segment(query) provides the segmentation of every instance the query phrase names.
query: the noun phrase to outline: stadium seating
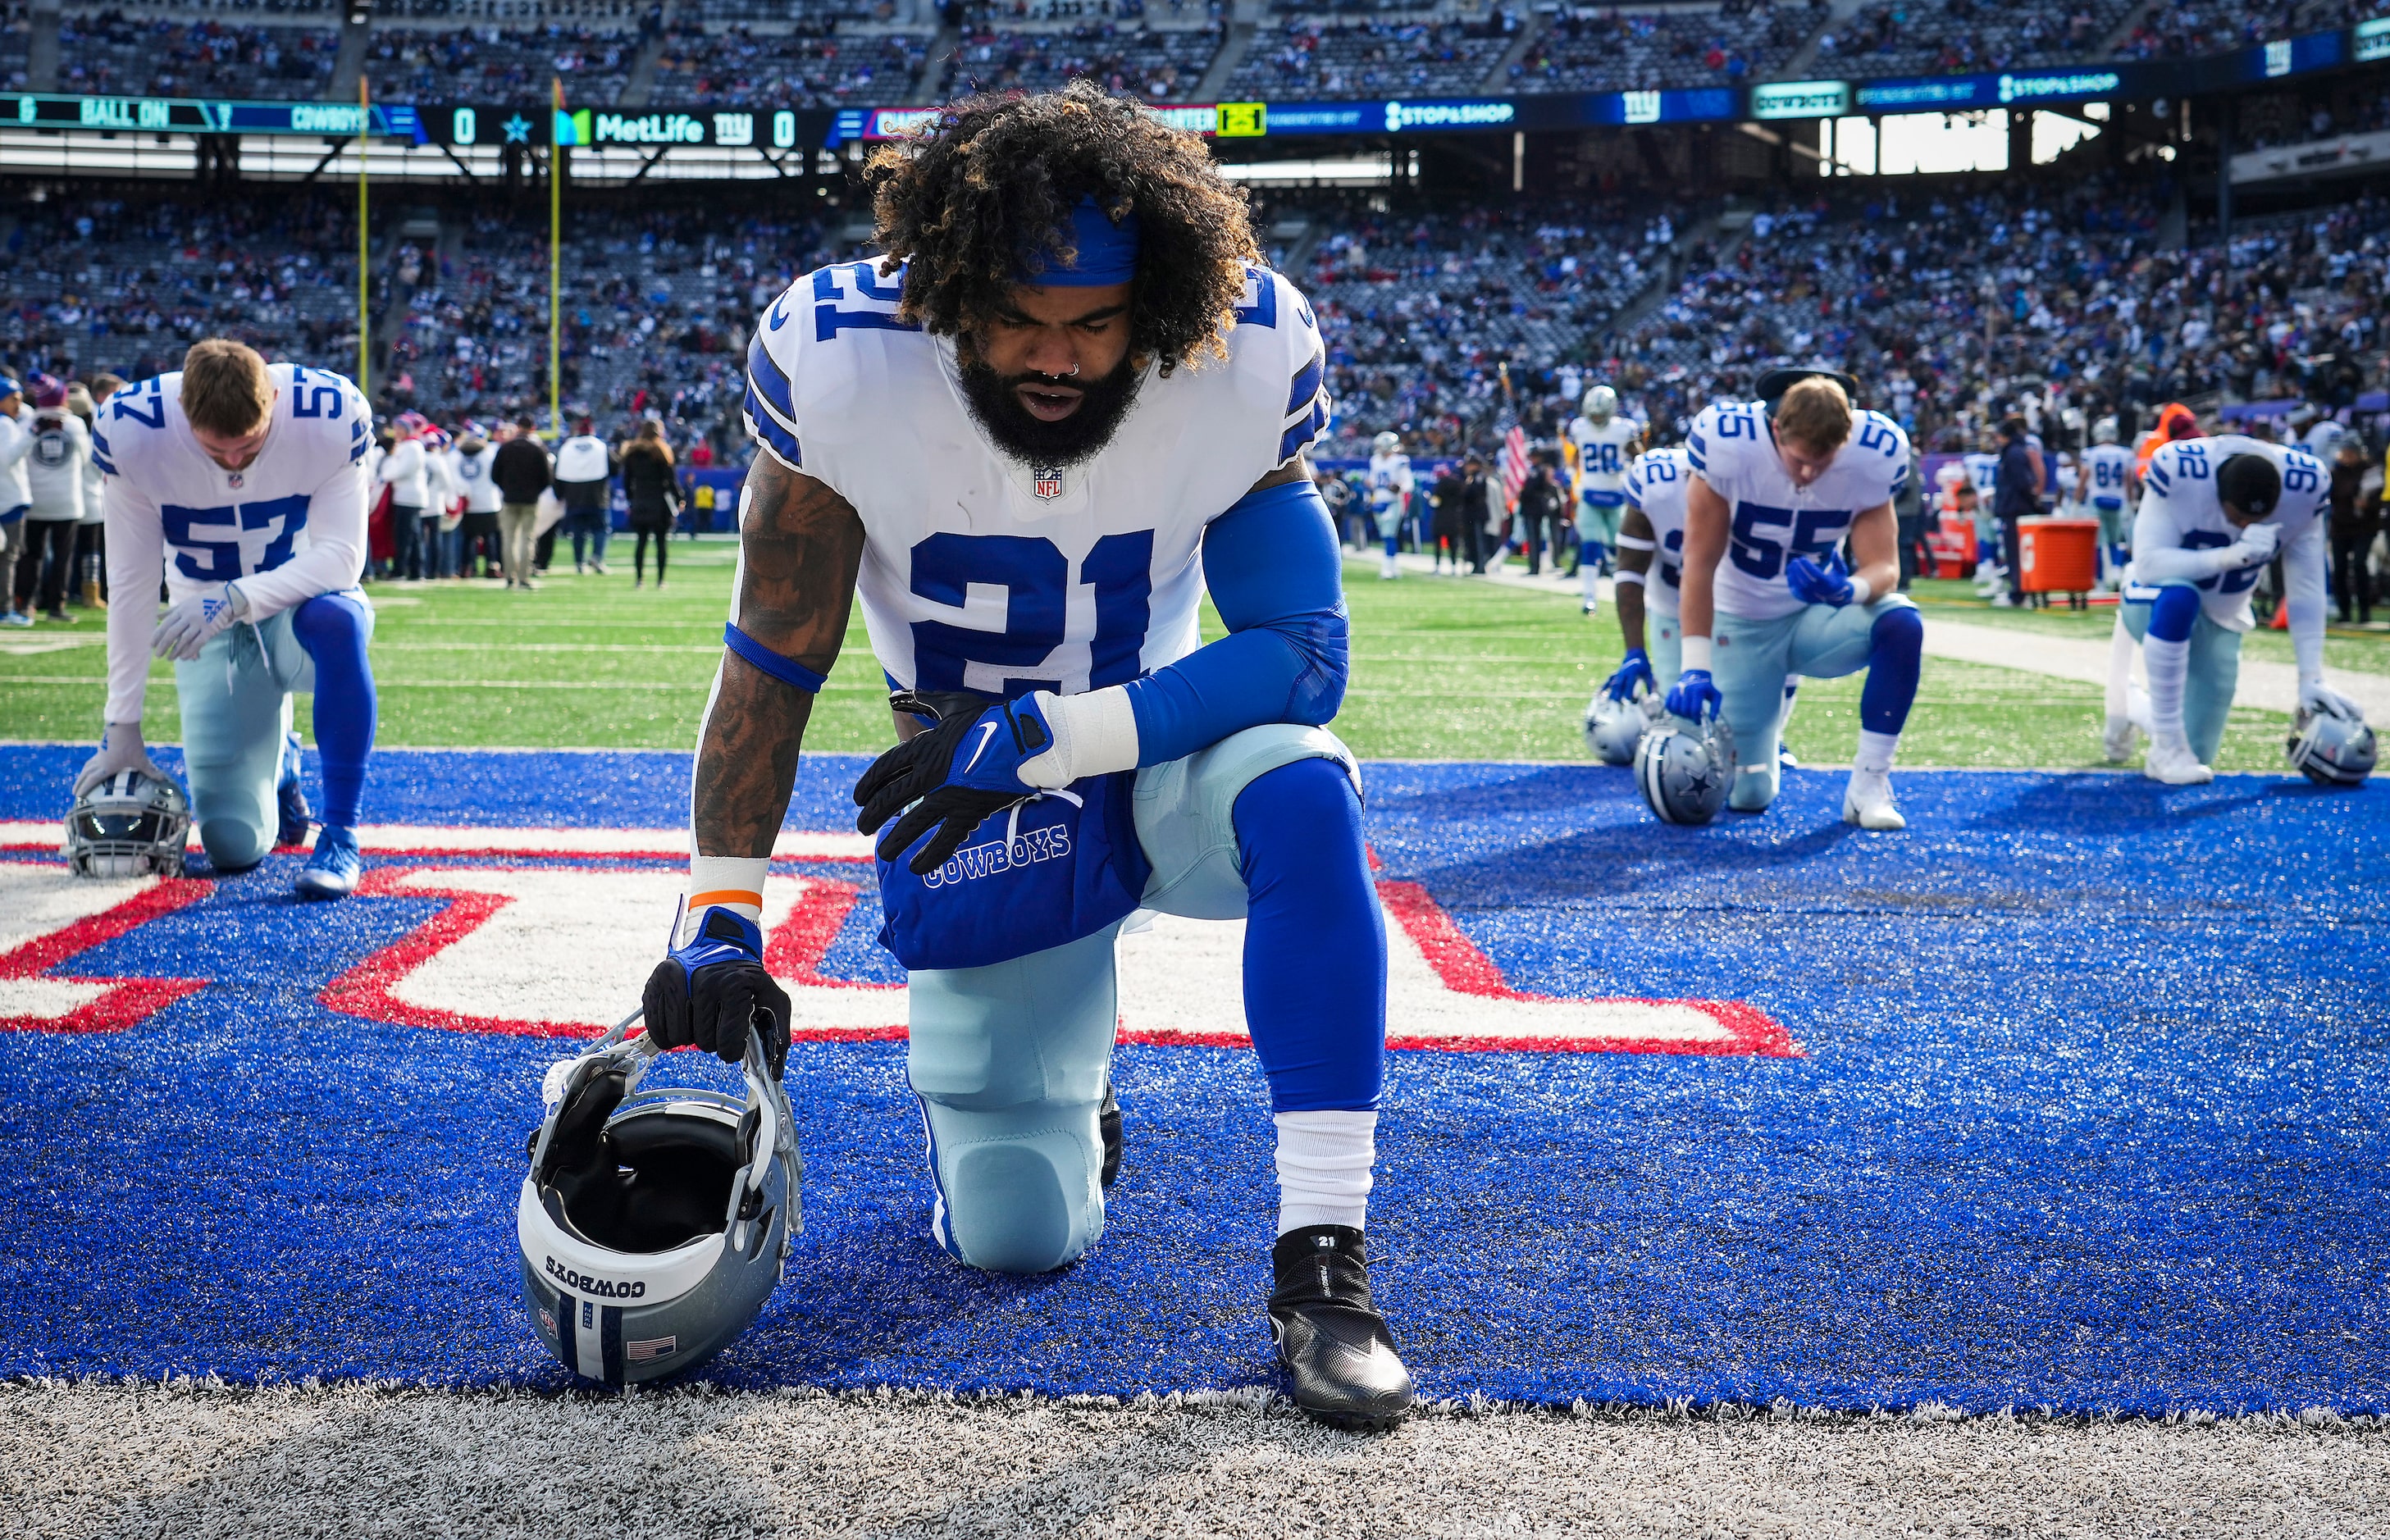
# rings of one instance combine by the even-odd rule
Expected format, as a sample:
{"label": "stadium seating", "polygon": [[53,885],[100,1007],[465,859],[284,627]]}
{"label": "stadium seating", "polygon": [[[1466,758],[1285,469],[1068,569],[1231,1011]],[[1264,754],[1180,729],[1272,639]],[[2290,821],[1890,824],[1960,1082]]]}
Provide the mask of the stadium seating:
{"label": "stadium seating", "polygon": [[1870,5],[1849,19],[1832,24],[1819,41],[1816,67],[1821,71],[1870,75],[1936,73],[2074,63],[2106,56],[2108,42],[2139,0],[2079,0],[2075,3],[2037,6],[2001,5],[1990,0],[1942,0],[1934,10],[1900,4]]}
{"label": "stadium seating", "polygon": [[377,27],[368,47],[366,70],[376,95],[392,100],[501,100],[534,97],[545,92],[552,76],[562,79],[570,104],[576,106],[611,106],[617,101],[639,48],[639,33],[625,28],[577,26],[556,22],[535,29],[472,28],[425,31]]}
{"label": "stadium seating", "polygon": [[1257,32],[1229,79],[1225,91],[1229,97],[1326,97],[1417,94],[1462,94],[1480,90],[1522,25],[1514,13],[1494,12],[1469,21],[1449,14],[1398,19],[1300,19]]}
{"label": "stadium seating", "polygon": [[675,28],[667,34],[649,91],[649,102],[660,106],[719,104],[814,108],[851,104],[900,102],[910,99],[926,59],[931,38],[927,33],[832,32],[827,22],[792,31],[760,30],[747,26]]}
{"label": "stadium seating", "polygon": [[26,85],[31,22],[29,6],[19,0],[8,0],[0,6],[0,88],[21,90]]}
{"label": "stadium seating", "polygon": [[1730,0],[1715,9],[1635,14],[1585,8],[1556,15],[1508,75],[1511,89],[1525,92],[1561,92],[1700,87],[1773,76],[1822,22],[1825,6],[1762,0]]}
{"label": "stadium seating", "polygon": [[59,19],[59,88],[80,93],[258,99],[316,99],[328,93],[339,47],[339,32],[330,27],[257,25],[114,8],[96,13],[68,9]]}
{"label": "stadium seating", "polygon": [[1137,21],[1085,20],[1037,30],[979,23],[965,32],[942,77],[941,93],[948,97],[977,90],[1051,91],[1078,77],[1091,78],[1110,90],[1154,101],[1185,99],[1202,77],[1220,49],[1224,30],[1219,22],[1164,30]]}

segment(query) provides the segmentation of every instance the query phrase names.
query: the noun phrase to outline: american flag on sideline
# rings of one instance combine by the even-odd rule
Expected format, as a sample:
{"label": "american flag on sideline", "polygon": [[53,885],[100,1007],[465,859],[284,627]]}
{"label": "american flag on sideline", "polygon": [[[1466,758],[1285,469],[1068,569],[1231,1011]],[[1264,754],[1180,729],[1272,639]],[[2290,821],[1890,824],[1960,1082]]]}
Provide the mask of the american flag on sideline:
{"label": "american flag on sideline", "polygon": [[1506,436],[1501,464],[1501,475],[1507,501],[1515,507],[1528,473],[1528,445],[1522,428],[1514,424]]}

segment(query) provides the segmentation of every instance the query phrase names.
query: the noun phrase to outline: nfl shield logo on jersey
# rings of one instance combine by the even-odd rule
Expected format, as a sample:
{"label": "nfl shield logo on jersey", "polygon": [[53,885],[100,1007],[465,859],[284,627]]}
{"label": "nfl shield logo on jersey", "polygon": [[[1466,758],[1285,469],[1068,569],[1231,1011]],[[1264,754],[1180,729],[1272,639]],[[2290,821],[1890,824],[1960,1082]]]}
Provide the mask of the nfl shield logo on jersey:
{"label": "nfl shield logo on jersey", "polygon": [[1051,500],[1060,497],[1063,490],[1063,469],[1059,467],[1032,467],[1033,491],[1038,500]]}

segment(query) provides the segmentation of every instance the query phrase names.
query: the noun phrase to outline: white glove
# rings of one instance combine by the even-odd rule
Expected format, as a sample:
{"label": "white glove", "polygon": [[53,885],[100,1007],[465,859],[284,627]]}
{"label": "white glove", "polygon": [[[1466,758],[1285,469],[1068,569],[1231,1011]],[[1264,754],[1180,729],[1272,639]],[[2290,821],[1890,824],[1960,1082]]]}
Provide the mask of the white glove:
{"label": "white glove", "polygon": [[153,641],[153,653],[161,660],[196,661],[206,643],[235,622],[248,608],[231,582],[175,601],[160,621]]}
{"label": "white glove", "polygon": [[100,748],[79,771],[73,785],[73,794],[79,798],[91,787],[124,770],[134,770],[163,782],[169,777],[148,755],[139,723],[106,725]]}
{"label": "white glove", "polygon": [[2355,701],[2326,686],[2319,678],[2303,682],[2300,693],[2300,710],[2303,714],[2319,714],[2331,715],[2357,725],[2364,724],[2365,718],[2362,710]]}
{"label": "white glove", "polygon": [[2224,565],[2218,570],[2225,571],[2239,571],[2261,565],[2271,559],[2279,546],[2281,534],[2281,526],[2269,520],[2243,527],[2237,542],[2223,551]]}

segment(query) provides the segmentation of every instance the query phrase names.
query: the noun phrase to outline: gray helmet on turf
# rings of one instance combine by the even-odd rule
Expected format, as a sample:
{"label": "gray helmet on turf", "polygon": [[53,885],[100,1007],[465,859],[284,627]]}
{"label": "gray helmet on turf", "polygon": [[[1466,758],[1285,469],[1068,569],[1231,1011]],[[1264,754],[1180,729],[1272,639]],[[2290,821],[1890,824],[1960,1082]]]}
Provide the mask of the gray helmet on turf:
{"label": "gray helmet on turf", "polygon": [[1707,824],[1726,803],[1736,772],[1737,764],[1731,730],[1721,716],[1695,724],[1679,717],[1662,722],[1642,737],[1633,758],[1638,786],[1655,815],[1671,824]]}
{"label": "gray helmet on turf", "polygon": [[519,1198],[518,1225],[523,1293],[542,1341],[572,1374],[617,1387],[687,1372],[704,1364],[753,1321],[777,1286],[800,1218],[802,1168],[786,1093],[767,1071],[761,1043],[752,1031],[745,1059],[746,1097],[680,1085],[642,1089],[639,1081],[659,1052],[645,1033],[625,1039],[636,1012],[583,1056],[551,1065],[543,1086],[546,1108]]}
{"label": "gray helmet on turf", "polygon": [[1607,385],[1598,385],[1586,391],[1581,403],[1582,413],[1589,421],[1598,426],[1607,423],[1616,413],[1618,404],[1615,390]]}
{"label": "gray helmet on turf", "polygon": [[1601,764],[1623,767],[1634,764],[1638,745],[1665,711],[1658,695],[1638,682],[1636,693],[1629,699],[1616,699],[1605,689],[1597,690],[1587,707],[1584,721],[1585,738],[1589,751]]}
{"label": "gray helmet on turf", "polygon": [[2377,751],[2374,730],[2364,722],[2327,711],[2302,711],[2295,718],[2285,745],[2289,764],[2318,785],[2357,786],[2362,783],[2375,767]]}
{"label": "gray helmet on turf", "polygon": [[118,879],[156,876],[180,877],[191,819],[186,798],[176,784],[133,768],[113,773],[78,795],[67,819],[63,852],[73,874],[87,879]]}

